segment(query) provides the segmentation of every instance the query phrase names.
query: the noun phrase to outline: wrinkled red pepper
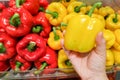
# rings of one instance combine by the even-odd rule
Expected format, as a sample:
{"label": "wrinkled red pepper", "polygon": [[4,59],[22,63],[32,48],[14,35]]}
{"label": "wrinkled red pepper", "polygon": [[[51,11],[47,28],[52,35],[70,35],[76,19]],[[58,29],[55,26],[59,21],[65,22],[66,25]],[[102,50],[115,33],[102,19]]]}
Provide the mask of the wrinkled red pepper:
{"label": "wrinkled red pepper", "polygon": [[25,35],[29,33],[33,24],[33,20],[32,22],[33,17],[28,11],[22,8],[9,8],[5,9],[2,13],[3,14],[0,19],[0,26],[2,26],[8,34],[14,37],[20,37]]}
{"label": "wrinkled red pepper", "polygon": [[18,7],[16,8],[22,7],[28,10],[32,15],[36,15],[38,13],[39,9],[39,0],[10,0],[9,2],[9,6],[12,7]]}
{"label": "wrinkled red pepper", "polygon": [[5,71],[9,69],[10,68],[9,61],[7,60],[5,61],[0,61],[0,71]]}
{"label": "wrinkled red pepper", "polygon": [[10,67],[15,71],[22,71],[29,70],[31,67],[31,62],[29,62],[20,56],[18,55],[17,54],[14,58],[10,59]]}
{"label": "wrinkled red pepper", "polygon": [[[52,69],[57,68],[57,53],[55,52],[56,51],[47,46],[46,53],[46,55],[41,58],[38,59],[40,60],[35,61],[34,64],[37,69],[38,69],[35,73],[35,74],[39,74],[41,71],[42,70],[47,69]],[[49,71],[45,71],[45,73],[49,73],[54,72],[52,71],[48,72],[50,71],[48,70]]]}
{"label": "wrinkled red pepper", "polygon": [[29,34],[27,35],[20,40],[17,44],[16,48],[19,55],[24,58],[28,61],[34,61],[41,57],[45,55],[46,47],[46,43],[42,37],[37,34]]}
{"label": "wrinkled red pepper", "polygon": [[49,22],[45,16],[45,13],[43,12],[39,12],[38,15],[33,18],[34,27],[32,28],[32,32],[35,33],[40,33],[40,35],[44,37],[48,37],[51,30],[51,26]]}
{"label": "wrinkled red pepper", "polygon": [[49,4],[48,0],[39,0],[39,7],[40,5],[39,11],[40,11],[44,12],[48,6]]}
{"label": "wrinkled red pepper", "polygon": [[15,39],[14,39],[7,34],[5,33],[0,33],[0,61],[5,61],[11,58],[15,55],[16,55],[16,43]]}

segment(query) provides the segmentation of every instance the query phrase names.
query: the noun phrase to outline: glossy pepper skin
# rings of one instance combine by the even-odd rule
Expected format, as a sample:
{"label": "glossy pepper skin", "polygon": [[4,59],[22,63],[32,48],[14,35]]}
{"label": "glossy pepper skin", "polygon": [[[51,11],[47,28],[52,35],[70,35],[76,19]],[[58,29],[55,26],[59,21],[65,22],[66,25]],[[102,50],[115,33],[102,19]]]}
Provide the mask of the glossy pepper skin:
{"label": "glossy pepper skin", "polygon": [[8,8],[4,10],[2,15],[0,19],[0,26],[2,26],[8,34],[12,36],[13,37],[20,37],[25,35],[29,33],[33,24],[32,18],[33,19],[32,15],[26,10],[23,8]]}
{"label": "glossy pepper skin", "polygon": [[56,29],[57,28],[53,27],[53,31],[50,32],[49,35],[47,42],[47,43],[49,46],[50,47],[55,50],[58,50],[62,48],[61,41],[62,38],[63,40],[63,35],[61,31]]}
{"label": "glossy pepper skin", "polygon": [[40,5],[39,11],[42,12],[40,11],[44,12],[48,6],[49,4],[48,0],[39,0],[39,7]]}
{"label": "glossy pepper skin", "polygon": [[39,33],[40,35],[40,36],[44,37],[48,37],[51,30],[51,26],[49,22],[46,17],[44,12],[39,12],[33,19],[33,24],[34,22],[33,26],[34,25],[32,28],[32,32],[35,33]]}
{"label": "glossy pepper skin", "polygon": [[[35,61],[34,64],[38,70],[39,71],[35,71],[35,74],[39,73],[41,70],[48,69],[52,69],[57,68],[57,63],[58,65],[57,60],[57,55],[56,51],[51,48],[48,46],[47,45],[45,56],[42,57]],[[46,74],[46,72],[49,73],[52,71],[49,72],[45,71]]]}
{"label": "glossy pepper skin", "polygon": [[120,50],[120,36],[119,38],[120,33],[120,29],[115,29],[117,30],[113,31],[115,36],[115,44],[114,42],[113,46],[116,50]]}
{"label": "glossy pepper skin", "polygon": [[22,71],[29,70],[31,67],[31,62],[28,61],[21,57],[22,56],[16,55],[15,57],[9,60],[10,66],[14,71]]}
{"label": "glossy pepper skin", "polygon": [[94,17],[92,17],[92,14],[94,10],[96,7],[100,7],[102,3],[100,2],[96,3],[95,3],[89,12],[88,15],[79,15],[75,16],[71,19],[70,20],[68,23],[68,25],[66,29],[64,40],[65,45],[64,43],[64,45],[66,49],[76,51],[81,53],[85,53],[90,51],[94,46],[95,48],[95,40],[96,36],[98,33],[99,32],[103,30],[105,25],[103,23],[101,20],[101,19]]}
{"label": "glossy pepper skin", "polygon": [[115,42],[115,36],[113,32],[114,31],[112,31],[108,29],[104,29],[103,32],[103,36],[106,41],[106,49],[110,49],[113,45]]}
{"label": "glossy pepper skin", "polygon": [[22,7],[29,11],[32,15],[36,15],[38,13],[39,7],[39,0],[10,0],[9,3],[10,8],[11,7],[15,7],[19,8]]}
{"label": "glossy pepper skin", "polygon": [[[63,72],[68,72],[66,73],[74,72],[74,71],[73,67],[68,58],[64,50],[62,49],[58,51],[58,68],[60,68]],[[63,69],[64,70],[62,70],[62,69]]]}
{"label": "glossy pepper skin", "polygon": [[114,62],[114,54],[111,49],[107,49],[106,52],[106,70],[111,70],[113,68]]}
{"label": "glossy pepper skin", "polygon": [[0,33],[0,61],[5,61],[11,58],[15,55],[16,55],[16,43],[15,39],[12,38],[12,37],[5,33]]}
{"label": "glossy pepper skin", "polygon": [[0,71],[5,71],[9,69],[10,68],[9,61],[7,60],[5,61],[0,61]]}
{"label": "glossy pepper skin", "polygon": [[46,12],[46,16],[49,21],[51,25],[56,26],[58,26],[61,22],[65,15],[66,16],[67,15],[67,11],[65,7],[62,3],[58,2],[53,2],[49,4],[45,12]]}
{"label": "glossy pepper skin", "polygon": [[120,29],[120,15],[116,13],[114,14],[110,14],[106,19],[106,28],[111,30]]}
{"label": "glossy pepper skin", "polygon": [[16,49],[19,55],[28,61],[34,61],[45,55],[46,47],[46,43],[42,37],[37,34],[32,33],[30,34],[29,34],[23,37],[17,44]]}

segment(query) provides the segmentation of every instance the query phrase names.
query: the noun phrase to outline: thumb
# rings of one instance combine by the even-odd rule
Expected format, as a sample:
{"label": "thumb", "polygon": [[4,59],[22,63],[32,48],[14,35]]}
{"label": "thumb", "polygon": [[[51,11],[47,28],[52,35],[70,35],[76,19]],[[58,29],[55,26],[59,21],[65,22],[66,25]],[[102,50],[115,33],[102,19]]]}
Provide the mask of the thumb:
{"label": "thumb", "polygon": [[106,42],[103,36],[103,32],[99,32],[96,38],[96,53],[100,55],[105,55],[106,53]]}

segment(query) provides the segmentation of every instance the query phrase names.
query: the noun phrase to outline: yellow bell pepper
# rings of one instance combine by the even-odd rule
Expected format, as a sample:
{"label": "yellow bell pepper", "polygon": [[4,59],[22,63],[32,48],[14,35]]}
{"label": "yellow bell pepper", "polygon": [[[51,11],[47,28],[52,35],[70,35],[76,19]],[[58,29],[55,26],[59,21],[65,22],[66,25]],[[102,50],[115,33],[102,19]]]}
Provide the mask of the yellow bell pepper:
{"label": "yellow bell pepper", "polygon": [[71,73],[69,72],[74,72],[74,71],[73,67],[68,58],[64,50],[62,49],[58,51],[58,68],[64,72]]}
{"label": "yellow bell pepper", "polygon": [[73,1],[75,2],[70,3],[68,7],[67,8],[68,13],[76,12],[77,13],[83,13],[83,15],[86,11],[86,4],[82,2],[78,1]]}
{"label": "yellow bell pepper", "polygon": [[113,68],[114,62],[114,57],[113,52],[109,49],[107,49],[106,52],[106,70],[111,70]]}
{"label": "yellow bell pepper", "polygon": [[111,48],[112,53],[113,51],[114,59],[114,64],[116,65],[120,65],[120,51],[115,49],[116,48]]}
{"label": "yellow bell pepper", "polygon": [[114,31],[112,31],[108,29],[104,29],[103,32],[104,39],[106,40],[106,49],[108,49],[112,47],[115,42],[115,36],[113,32]]}
{"label": "yellow bell pepper", "polygon": [[53,2],[49,4],[46,10],[46,16],[49,21],[52,25],[57,26],[61,23],[62,19],[67,15],[67,11],[65,7],[62,3],[58,2]]}
{"label": "yellow bell pepper", "polygon": [[49,37],[47,43],[49,46],[50,47],[55,50],[58,50],[62,48],[61,41],[62,38],[63,40],[63,35],[61,31],[60,30],[56,30],[55,26],[54,28],[53,26],[53,31],[50,32]]}
{"label": "yellow bell pepper", "polygon": [[105,18],[111,14],[114,14],[115,12],[113,8],[109,6],[107,6],[99,8],[99,14],[105,17]]}
{"label": "yellow bell pepper", "polygon": [[71,13],[67,15],[64,17],[62,22],[61,23],[60,27],[63,32],[65,30],[70,19],[71,18],[75,16],[76,14],[77,16],[77,13],[73,13],[75,12]]}
{"label": "yellow bell pepper", "polygon": [[66,29],[66,32],[64,38],[64,45],[66,49],[75,51],[83,53],[85,53],[89,51],[94,47],[95,47],[95,42],[96,36],[98,33],[99,32],[103,30],[105,26],[102,20],[98,18],[94,17],[91,17],[93,12],[96,7],[99,7],[103,4],[100,2],[96,2],[98,3],[95,3],[89,12],[88,15],[78,15],[73,17],[69,20],[68,25]]}
{"label": "yellow bell pepper", "polygon": [[75,1],[78,1],[76,0],[61,0],[61,3],[66,7],[68,7],[69,4]]}
{"label": "yellow bell pepper", "polygon": [[110,14],[106,19],[106,28],[111,30],[120,29],[120,15],[116,13],[114,14]]}
{"label": "yellow bell pepper", "polygon": [[115,43],[113,45],[114,48],[120,51],[120,29],[116,29],[114,32],[115,38]]}

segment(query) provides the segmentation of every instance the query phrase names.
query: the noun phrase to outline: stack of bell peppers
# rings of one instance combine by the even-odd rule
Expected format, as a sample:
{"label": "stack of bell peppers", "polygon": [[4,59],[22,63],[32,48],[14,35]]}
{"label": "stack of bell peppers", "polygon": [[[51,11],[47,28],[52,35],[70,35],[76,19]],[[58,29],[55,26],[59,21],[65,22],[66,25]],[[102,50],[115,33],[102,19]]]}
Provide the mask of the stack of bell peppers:
{"label": "stack of bell peppers", "polygon": [[[112,54],[112,50],[114,54],[115,52],[114,50],[120,51],[120,37],[119,39],[120,31],[120,14],[118,13],[109,6],[102,6],[101,3],[98,7],[91,5],[87,5],[86,3],[75,0],[62,0],[59,2],[52,2],[50,3],[46,0],[11,0],[8,2],[8,6],[3,5],[5,4],[0,3],[0,71],[4,71],[9,69],[9,68],[15,71],[23,71],[28,70],[34,67],[36,68],[35,74],[39,74],[42,70],[45,73],[50,73],[55,71],[45,71],[45,69],[52,69],[56,68],[63,69],[63,70],[60,71],[67,72],[73,72],[74,70],[72,65],[65,52],[62,47],[61,42],[62,39],[65,39],[66,42],[71,42],[65,45],[65,47],[69,49],[73,49],[79,52],[80,48],[75,47],[77,46],[79,40],[82,40],[79,44],[81,47],[82,52],[86,51],[90,51],[95,45],[94,39],[93,39],[96,35],[97,31],[102,30],[104,34],[104,37],[107,43],[106,45],[106,49],[111,50],[110,56],[109,58],[109,54],[110,50],[107,55],[108,55],[107,60],[112,61],[111,64],[106,64],[106,66],[120,65],[120,60],[119,62],[116,58],[114,62],[113,56]],[[93,38],[90,38],[84,37],[85,34],[86,36],[89,34],[89,37],[94,36]],[[84,46],[87,45],[92,41],[92,47],[90,46]],[[71,41],[73,41],[77,43],[75,46]],[[95,29],[89,27],[92,25],[94,25],[91,27],[96,27]],[[83,19],[86,19],[86,22],[82,22]],[[80,21],[77,20],[81,20],[80,23],[76,23]],[[102,24],[102,29],[98,26],[101,26]],[[89,26],[88,25],[88,21],[90,22]],[[96,20],[96,23],[94,23],[94,20]],[[116,54],[114,55],[118,57],[116,52]],[[66,31],[65,35],[64,31]]]}

